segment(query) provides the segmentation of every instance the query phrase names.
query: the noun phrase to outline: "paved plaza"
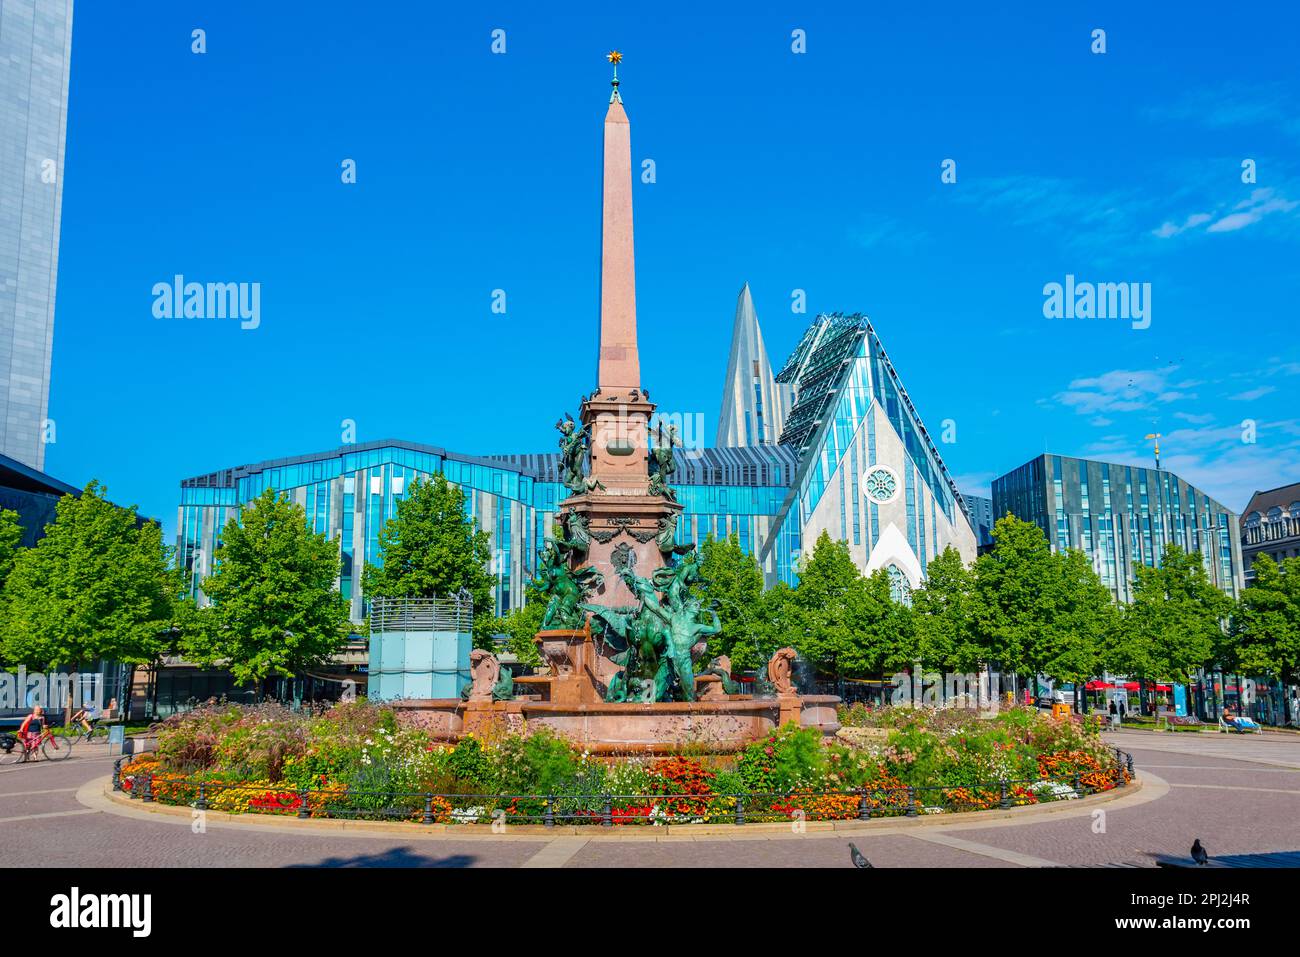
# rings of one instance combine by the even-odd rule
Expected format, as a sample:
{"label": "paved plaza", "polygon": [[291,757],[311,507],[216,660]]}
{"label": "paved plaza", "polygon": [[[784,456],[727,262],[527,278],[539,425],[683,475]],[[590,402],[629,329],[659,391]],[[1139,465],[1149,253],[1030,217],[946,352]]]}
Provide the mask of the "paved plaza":
{"label": "paved plaza", "polygon": [[723,837],[656,836],[653,829],[619,831],[620,841],[607,837],[529,835],[445,837],[414,833],[351,833],[300,826],[209,822],[205,833],[193,833],[188,818],[115,805],[102,797],[102,781],[111,773],[112,761],[101,749],[85,748],[69,761],[0,768],[1,866],[169,867],[284,866],[400,867],[537,866],[595,867],[674,866],[850,866],[848,844],[851,839],[877,867],[1021,867],[1123,863],[1153,866],[1155,855],[1183,855],[1198,836],[1213,855],[1300,850],[1300,736],[1280,734],[1247,736],[1122,732],[1105,735],[1111,744],[1132,751],[1143,786],[1102,805],[1087,803],[1050,814],[1008,819],[956,816],[917,827],[901,823],[855,834],[811,830],[801,835],[763,830]]}

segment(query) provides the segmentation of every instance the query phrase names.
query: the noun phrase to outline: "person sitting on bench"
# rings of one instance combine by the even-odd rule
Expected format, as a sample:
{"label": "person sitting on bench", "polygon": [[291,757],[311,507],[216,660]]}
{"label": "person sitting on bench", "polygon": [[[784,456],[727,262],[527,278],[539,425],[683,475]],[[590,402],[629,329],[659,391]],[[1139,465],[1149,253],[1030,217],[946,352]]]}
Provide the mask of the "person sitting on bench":
{"label": "person sitting on bench", "polygon": [[1254,721],[1248,717],[1235,715],[1230,707],[1224,707],[1222,715],[1222,722],[1228,727],[1241,732],[1248,731],[1254,731],[1259,729],[1259,725]]}

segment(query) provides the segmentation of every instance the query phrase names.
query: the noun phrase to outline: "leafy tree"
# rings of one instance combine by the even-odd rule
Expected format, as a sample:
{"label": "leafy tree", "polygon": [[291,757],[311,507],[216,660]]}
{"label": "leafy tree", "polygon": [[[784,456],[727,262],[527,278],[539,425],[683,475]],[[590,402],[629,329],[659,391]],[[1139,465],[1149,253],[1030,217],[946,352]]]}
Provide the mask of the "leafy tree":
{"label": "leafy tree", "polygon": [[958,551],[950,546],[928,564],[926,582],[912,593],[916,641],[916,658],[926,670],[974,671],[982,664],[983,650],[975,638],[974,625],[975,600],[973,572],[965,564]]}
{"label": "leafy tree", "polygon": [[[1268,555],[1260,554],[1253,561],[1254,583],[1244,590],[1235,609],[1232,631],[1235,649],[1230,662],[1240,673],[1271,675],[1286,687],[1300,679],[1300,557],[1287,557],[1278,565]],[[1286,695],[1286,707],[1290,709],[1290,697]],[[1297,716],[1287,713],[1287,720],[1293,720]]]}
{"label": "leafy tree", "polygon": [[863,600],[854,624],[867,639],[864,657],[869,663],[858,674],[877,674],[904,668],[916,660],[917,650],[915,615],[912,605],[893,601],[891,580],[887,571],[882,567],[863,579]]}
{"label": "leafy tree", "polygon": [[382,567],[367,565],[363,573],[363,590],[367,598],[452,598],[463,589],[470,592],[475,608],[475,644],[485,648],[490,642],[495,604],[493,593],[494,581],[489,571],[491,556],[488,534],[466,515],[464,492],[439,473],[429,481],[414,481],[379,535],[379,547],[383,562]]}
{"label": "leafy tree", "polygon": [[782,581],[761,594],[755,614],[755,624],[748,641],[745,636],[732,638],[729,648],[733,671],[761,668],[780,647],[798,646],[804,625],[803,613],[795,600],[795,590]]}
{"label": "leafy tree", "polygon": [[812,556],[800,573],[799,585],[793,592],[793,603],[800,613],[802,626],[795,635],[795,647],[820,669],[838,677],[879,673],[884,668],[906,663],[911,651],[911,617],[909,608],[891,601],[888,574],[881,570],[870,578],[862,577],[845,543],[832,541],[824,531],[815,544]]}
{"label": "leafy tree", "polygon": [[721,633],[709,639],[709,653],[713,656],[725,654],[734,658],[733,650],[738,645],[745,648],[756,648],[763,629],[760,616],[764,582],[762,572],[756,558],[742,549],[737,531],[719,540],[710,534],[700,548],[700,569],[704,584],[696,587],[697,595],[704,600],[713,602],[722,626]]}
{"label": "leafy tree", "polygon": [[1051,626],[1041,631],[1030,646],[1029,660],[1037,670],[1057,682],[1070,682],[1076,685],[1076,705],[1084,710],[1086,698],[1081,687],[1101,670],[1101,655],[1104,642],[1117,626],[1117,611],[1110,591],[1101,581],[1085,553],[1074,548],[1051,556],[1055,573],[1044,601],[1051,618]]}
{"label": "leafy tree", "polygon": [[0,588],[1,590],[10,573],[21,545],[23,530],[18,513],[12,510],[0,510]]}
{"label": "leafy tree", "polygon": [[200,625],[181,636],[186,657],[206,665],[223,660],[238,681],[262,681],[273,676],[291,677],[310,667],[325,664],[338,652],[349,631],[348,604],[334,587],[340,571],[339,544],[309,529],[303,508],[269,489],[241,509],[239,515],[228,522],[215,555],[215,572],[202,581],[202,590],[213,601]]}
{"label": "leafy tree", "polygon": [[536,666],[542,663],[534,638],[541,627],[548,599],[531,581],[526,588],[526,600],[524,606],[513,609],[505,615],[493,618],[488,626],[490,634],[507,634],[508,646],[517,659],[523,664]]}
{"label": "leafy tree", "polygon": [[1120,626],[1106,651],[1106,663],[1111,669],[1136,676],[1143,681],[1162,678],[1187,683],[1192,671],[1209,665],[1223,653],[1225,626],[1233,604],[1210,580],[1199,553],[1188,553],[1174,544],[1165,548],[1158,568],[1139,566],[1136,571],[1132,602],[1124,609]]}
{"label": "leafy tree", "polygon": [[34,547],[17,551],[4,587],[4,631],[0,653],[7,660],[47,670],[105,658],[138,665],[156,660],[166,646],[166,631],[173,612],[169,550],[163,545],[161,528],[154,522],[139,522],[134,506],[122,508],[106,500],[107,488],[92,480],[80,496],[64,495],[56,505],[56,517]]}
{"label": "leafy tree", "polygon": [[995,547],[976,561],[974,573],[975,609],[973,624],[975,637],[987,660],[998,664],[1004,672],[1035,674],[1038,636],[1052,627],[1052,608],[1046,597],[1052,593],[1057,575],[1050,546],[1038,525],[1020,520],[1009,513],[996,522],[992,532]]}

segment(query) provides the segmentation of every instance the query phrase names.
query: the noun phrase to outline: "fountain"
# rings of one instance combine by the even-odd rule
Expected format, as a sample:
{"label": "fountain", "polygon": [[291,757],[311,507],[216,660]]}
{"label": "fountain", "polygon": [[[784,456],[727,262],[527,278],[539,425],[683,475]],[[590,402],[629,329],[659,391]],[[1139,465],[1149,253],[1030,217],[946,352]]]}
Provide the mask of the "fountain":
{"label": "fountain", "polygon": [[791,679],[792,649],[780,649],[767,664],[765,695],[737,694],[726,659],[707,660],[708,637],[721,631],[716,613],[707,608],[707,583],[702,580],[694,544],[677,542],[681,509],[671,488],[677,443],[675,429],[660,424],[650,442],[655,406],[640,384],[633,249],[630,132],[616,71],[605,121],[600,340],[597,389],[581,401],[579,419],[560,419],[561,480],[571,494],[559,504],[558,521],[539,559],[534,583],[549,597],[542,627],[535,639],[549,673],[515,680],[509,697],[500,691],[500,666],[490,654],[477,652],[468,698],[409,700],[395,704],[445,739],[539,726],[551,727],[594,753],[665,752],[687,742],[716,750],[735,750],[790,721],[834,734],[836,697],[799,695]]}

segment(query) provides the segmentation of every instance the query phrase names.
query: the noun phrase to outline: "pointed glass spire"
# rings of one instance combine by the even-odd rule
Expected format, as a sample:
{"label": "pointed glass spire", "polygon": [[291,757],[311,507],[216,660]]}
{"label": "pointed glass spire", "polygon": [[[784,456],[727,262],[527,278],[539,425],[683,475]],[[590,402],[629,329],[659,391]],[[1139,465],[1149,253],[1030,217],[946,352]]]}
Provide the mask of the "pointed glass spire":
{"label": "pointed glass spire", "polygon": [[783,428],[791,397],[791,387],[776,383],[765,346],[749,287],[747,282],[739,293],[735,314],[731,347],[715,445],[719,447],[742,447],[776,443]]}

